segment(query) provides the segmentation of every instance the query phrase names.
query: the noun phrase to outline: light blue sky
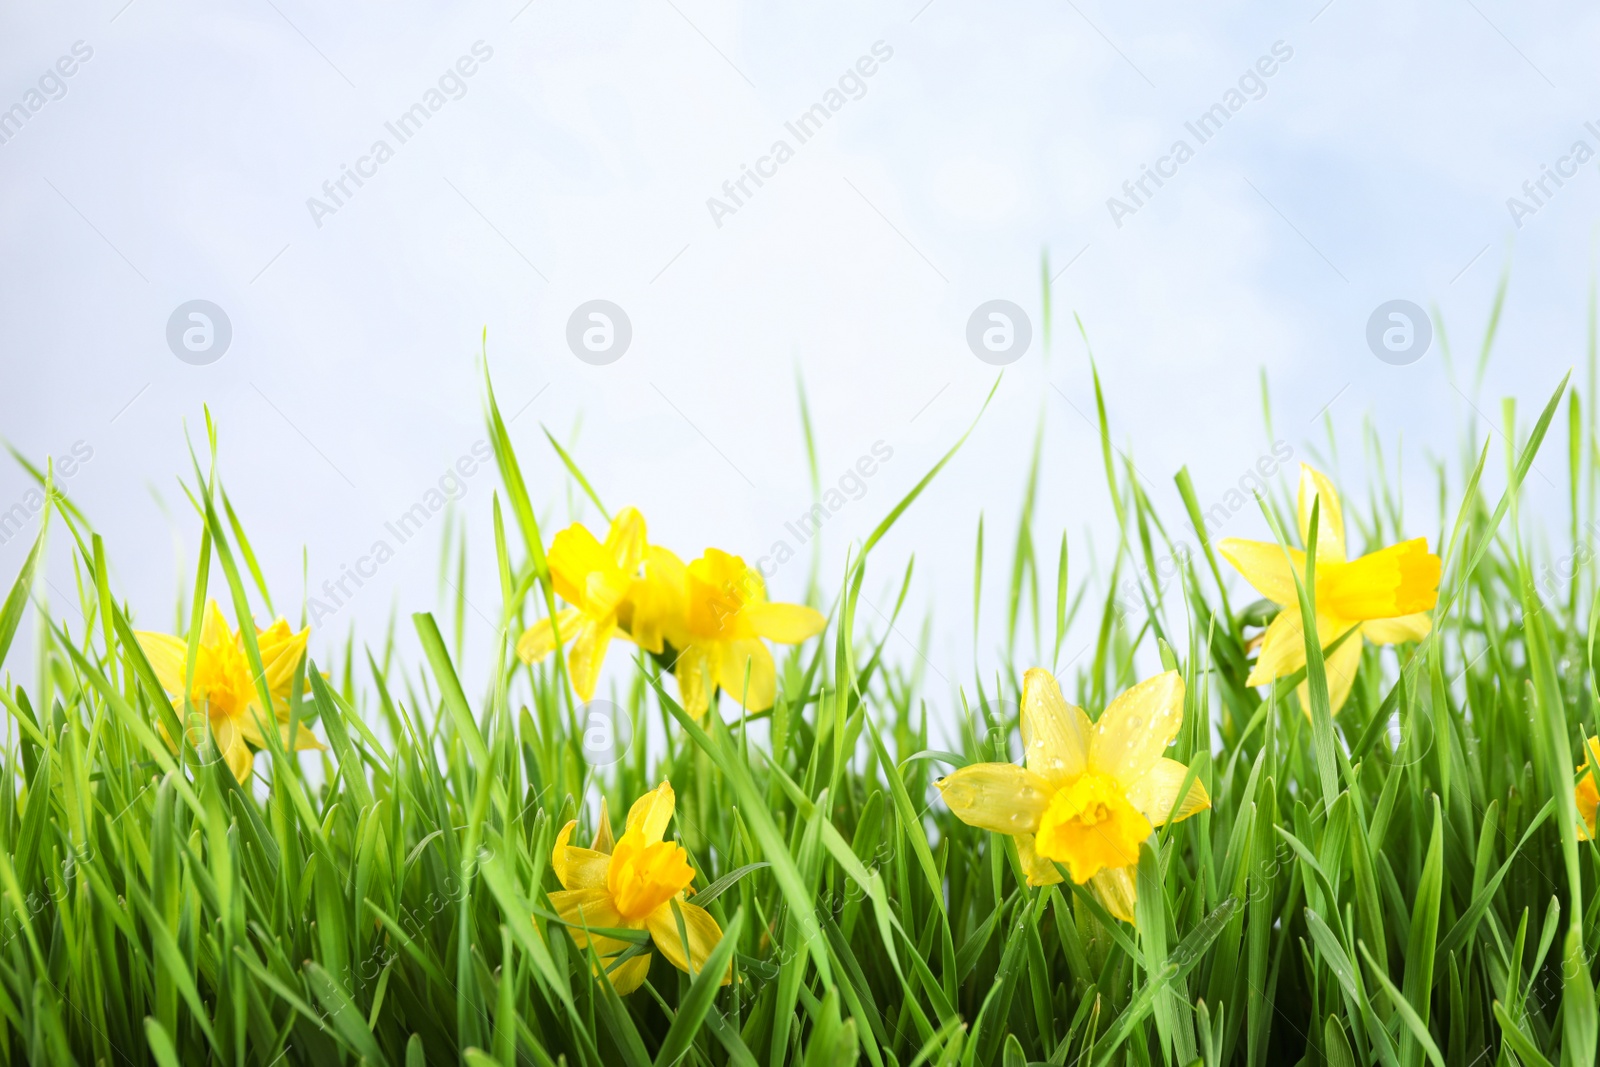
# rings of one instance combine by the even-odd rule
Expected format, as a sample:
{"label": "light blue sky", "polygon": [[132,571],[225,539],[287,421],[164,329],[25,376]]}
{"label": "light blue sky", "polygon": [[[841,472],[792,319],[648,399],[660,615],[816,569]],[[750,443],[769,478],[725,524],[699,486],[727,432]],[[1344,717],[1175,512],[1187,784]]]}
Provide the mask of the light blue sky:
{"label": "light blue sky", "polygon": [[[1001,586],[1035,427],[1046,425],[1039,535],[1050,553],[1064,526],[1085,569],[1089,529],[1104,555],[1110,532],[1080,315],[1103,375],[1111,427],[1168,517],[1179,519],[1172,474],[1186,463],[1209,506],[1272,448],[1260,418],[1259,369],[1270,375],[1279,438],[1305,459],[1326,410],[1342,439],[1341,477],[1364,486],[1358,433],[1366,416],[1404,453],[1418,534],[1438,528],[1425,457],[1456,457],[1464,421],[1515,394],[1528,420],[1569,366],[1582,367],[1599,167],[1592,159],[1517,227],[1506,204],[1581,141],[1600,150],[1595,11],[1570,3],[1535,9],[1502,1],[1181,5],[931,3],[747,5],[671,0],[623,4],[561,2],[322,6],[275,0],[230,5],[110,0],[7,9],[0,22],[0,108],[43,102],[0,148],[0,433],[31,457],[93,449],[66,488],[105,533],[122,595],[149,626],[171,621],[177,554],[192,567],[198,532],[177,485],[208,403],[220,427],[223,475],[282,603],[296,601],[304,544],[314,590],[387,537],[398,550],[313,642],[320,651],[352,621],[375,639],[390,611],[436,607],[438,520],[403,546],[385,531],[483,437],[477,355],[484,327],[497,388],[548,521],[565,521],[570,494],[539,424],[568,441],[608,505],[643,508],[656,538],[691,556],[708,544],[759,557],[810,504],[793,381],[803,373],[817,424],[823,480],[834,483],[879,441],[894,453],[824,528],[828,571],[967,426],[996,376],[965,347],[966,320],[980,302],[1004,297],[1028,310],[1036,335],[960,457],[881,548],[868,599],[887,610],[890,584],[914,549],[919,574],[906,636],[936,612],[927,665],[937,691],[971,677],[971,544],[980,509],[989,519],[990,589]],[[1364,342],[1372,309],[1397,297],[1440,310],[1457,358],[1453,379],[1435,346],[1410,366],[1382,364]],[[207,367],[180,362],[165,340],[173,309],[196,298],[222,306],[233,328],[229,351]],[[566,348],[567,318],[597,297],[626,309],[634,340],[615,364],[590,366]],[[476,473],[462,502],[476,554],[468,597],[493,616],[488,473]],[[1106,202],[1185,138],[1196,153],[1116,226]],[[1277,48],[1274,72],[1203,146],[1185,129]],[[877,48],[873,72],[803,145],[786,128]],[[782,138],[794,152],[729,215],[706,206]],[[1513,272],[1496,356],[1480,389],[1471,371],[1499,272]],[[1558,465],[1529,484],[1530,509],[1559,515]],[[1056,330],[1047,354],[1041,323],[1041,251],[1049,253]],[[370,175],[328,214],[323,186],[359,164]],[[430,101],[440,105],[404,144],[385,124]],[[26,478],[0,469],[0,512],[25,498]],[[775,599],[802,594],[803,562],[773,576]],[[58,84],[49,74],[80,40],[93,54]],[[1263,536],[1259,515],[1244,509],[1221,532]],[[21,566],[25,537],[0,545],[4,573]],[[51,572],[58,600],[71,581],[59,545]],[[362,163],[381,139],[393,158]]]}

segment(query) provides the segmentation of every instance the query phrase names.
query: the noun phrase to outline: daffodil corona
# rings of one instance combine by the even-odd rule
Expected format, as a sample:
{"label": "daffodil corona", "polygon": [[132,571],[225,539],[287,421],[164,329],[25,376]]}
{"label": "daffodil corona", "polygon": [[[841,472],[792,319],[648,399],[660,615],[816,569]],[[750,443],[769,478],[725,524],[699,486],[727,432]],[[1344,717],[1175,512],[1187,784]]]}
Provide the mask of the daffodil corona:
{"label": "daffodil corona", "polygon": [[[723,933],[710,913],[684,899],[695,876],[682,846],[662,839],[676,807],[671,785],[667,781],[638,799],[629,811],[622,837],[614,841],[603,802],[598,831],[589,849],[569,844],[577,822],[569,822],[558,834],[552,856],[552,868],[564,889],[550,893],[551,902],[579,949],[594,948],[598,969],[605,969],[617,993],[625,996],[639,987],[648,974],[651,956],[647,951],[618,962],[631,943],[588,931],[594,929],[647,931],[654,945],[677,969],[698,974]],[[731,964],[721,983],[731,981]]]}
{"label": "daffodil corona", "polygon": [[950,810],[967,824],[1013,836],[1030,886],[1053,884],[1061,880],[1055,864],[1062,864],[1074,882],[1088,885],[1113,916],[1134,922],[1135,878],[1140,845],[1158,825],[1185,818],[1210,806],[1208,794],[1197,776],[1179,799],[1189,767],[1162,755],[1181,727],[1185,687],[1181,676],[1173,670],[1139,683],[1113,701],[1093,724],[1082,709],[1066,702],[1053,675],[1036,667],[1024,674],[1021,715],[1025,768],[1008,763],[982,763],[963,767],[937,783]]}
{"label": "daffodil corona", "polygon": [[[289,746],[290,689],[302,662],[310,629],[293,632],[282,617],[256,635],[266,686],[274,707],[264,712],[241,636],[229,627],[214,599],[206,604],[188,699],[193,713],[203,716],[219,751],[241,784],[251,776],[255,749],[267,747],[258,724],[276,723],[282,744]],[[183,692],[188,671],[188,641],[176,636],[139,630],[135,636],[182,721],[185,715]],[[307,726],[299,725],[293,738],[295,750],[324,748]]]}
{"label": "daffodil corona", "polygon": [[[1302,463],[1298,493],[1297,518],[1303,545],[1308,541],[1312,507],[1320,501],[1314,595],[1318,640],[1327,655],[1325,665],[1331,710],[1336,713],[1348,698],[1359,663],[1364,640],[1386,645],[1421,640],[1432,628],[1428,613],[1436,604],[1442,562],[1428,550],[1426,538],[1415,538],[1347,562],[1344,521],[1339,496],[1327,476]],[[1246,683],[1255,687],[1298,671],[1306,665],[1305,642],[1294,578],[1295,571],[1305,579],[1305,553],[1270,543],[1229,538],[1218,541],[1218,550],[1264,596],[1283,608],[1263,633],[1258,659]],[[1308,689],[1303,682],[1298,691],[1302,706],[1309,711]],[[1328,648],[1342,637],[1346,638],[1329,652]]]}

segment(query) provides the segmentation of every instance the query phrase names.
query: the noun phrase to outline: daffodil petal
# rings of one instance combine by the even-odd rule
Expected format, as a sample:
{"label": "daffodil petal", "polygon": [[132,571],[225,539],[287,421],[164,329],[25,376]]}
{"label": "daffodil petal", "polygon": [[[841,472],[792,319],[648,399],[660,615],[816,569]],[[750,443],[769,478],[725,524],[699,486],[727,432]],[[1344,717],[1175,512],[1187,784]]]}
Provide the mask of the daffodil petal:
{"label": "daffodil petal", "polygon": [[619,964],[613,964],[608,959],[606,974],[618,996],[625,996],[637,990],[647,978],[653,954],[647,952],[630,958]]}
{"label": "daffodil petal", "polygon": [[1318,611],[1342,618],[1356,620],[1388,619],[1430,610],[1435,606],[1442,564],[1440,558],[1427,550],[1426,538],[1415,538],[1369,554],[1349,563],[1328,565],[1325,574],[1319,569],[1317,596]]}
{"label": "daffodil petal", "polygon": [[1283,548],[1273,543],[1227,538],[1217,541],[1217,549],[1241,574],[1254,587],[1264,596],[1281,605],[1296,604],[1296,589],[1290,563],[1303,574],[1304,568],[1304,552],[1292,549],[1288,550],[1288,560]]}
{"label": "daffodil petal", "polygon": [[1178,794],[1190,769],[1181,762],[1163,757],[1152,767],[1127,787],[1127,798],[1155,827],[1167,823],[1169,811],[1173,822],[1180,821],[1210,806],[1210,799],[1198,774],[1180,804]]}
{"label": "daffodil petal", "polygon": [[577,637],[567,658],[574,691],[585,704],[592,700],[608,646],[616,630],[615,616],[607,616],[601,619],[585,619],[579,627]]}
{"label": "daffodil petal", "polygon": [[1185,688],[1182,677],[1177,671],[1168,671],[1137,684],[1116,698],[1100,717],[1090,738],[1089,764],[1092,768],[1109,775],[1126,785],[1138,779],[1156,763],[1181,726]]}
{"label": "daffodil petal", "polygon": [[258,635],[258,649],[260,653],[267,687],[275,702],[288,702],[294,678],[301,664],[309,635],[309,626],[296,633],[289,632],[287,623],[280,619],[272,627]]}
{"label": "daffodil petal", "polygon": [[605,853],[569,845],[571,837],[576,827],[576,819],[566,824],[558,834],[552,853],[552,868],[563,888],[569,890],[589,889],[606,885],[610,859]]}
{"label": "daffodil petal", "polygon": [[647,546],[645,521],[641,513],[631,506],[623,508],[613,519],[603,546],[614,560],[619,570],[631,575],[645,556]]}
{"label": "daffodil petal", "polygon": [[602,887],[549,892],[549,897],[554,910],[567,926],[567,931],[579,949],[586,949],[592,942],[595,952],[603,958],[616,956],[629,947],[630,942],[597,934],[591,935],[584,927],[600,929],[629,929],[638,927],[621,916],[606,888]]}
{"label": "daffodil petal", "polygon": [[254,755],[246,743],[238,725],[231,719],[214,719],[212,725],[214,740],[218,750],[239,783],[244,785],[249,779],[253,771]]}
{"label": "daffodil petal", "polygon": [[662,841],[675,809],[675,794],[669,782],[663,781],[659,786],[638,798],[629,810],[625,825],[625,832],[642,834],[646,846]]}
{"label": "daffodil petal", "polygon": [[978,763],[959,769],[936,783],[947,806],[961,821],[978,828],[1011,835],[1036,832],[1042,814],[1048,805],[1051,788],[1050,782],[1032,771],[1007,763]]}
{"label": "daffodil petal", "polygon": [[1342,506],[1336,490],[1327,477],[1307,464],[1301,463],[1298,492],[1297,515],[1302,544],[1310,544],[1310,521],[1313,504],[1320,500],[1317,559],[1342,562],[1346,559],[1346,551]]}
{"label": "daffodil petal", "polygon": [[557,645],[556,632],[558,628],[562,642],[570,642],[576,637],[583,618],[582,613],[575,609],[564,609],[557,612],[554,626],[550,618],[540,619],[522,633],[517,642],[516,652],[522,662],[530,664],[541,660],[552,652]]}
{"label": "daffodil petal", "polygon": [[1426,611],[1392,618],[1368,620],[1362,624],[1363,633],[1366,638],[1376,644],[1390,645],[1423,640],[1431,631],[1431,618]]}
{"label": "daffodil petal", "polygon": [[655,653],[662,652],[667,638],[683,629],[688,599],[688,573],[686,565],[671,551],[660,546],[649,546],[643,565],[643,576],[633,582],[627,606],[630,610],[627,627],[630,638],[641,647]]}
{"label": "daffodil petal", "polygon": [[681,702],[685,713],[696,719],[704,718],[709,708],[717,671],[707,647],[697,643],[683,648],[674,665],[674,674],[678,682]]}
{"label": "daffodil petal", "polygon": [[1035,835],[1028,833],[1013,835],[1028,885],[1034,887],[1057,884],[1063,880],[1054,863],[1038,855],[1035,844]]}
{"label": "daffodil petal", "polygon": [[[771,653],[760,639],[752,639],[723,642],[720,649],[719,680],[722,688],[735,698],[749,711],[763,711],[771,707],[775,699],[776,687],[776,667]],[[748,680],[745,674],[748,664]]]}
{"label": "daffodil petal", "polygon": [[1080,774],[1086,769],[1092,725],[1084,711],[1066,701],[1055,678],[1045,669],[1033,668],[1025,671],[1020,712],[1021,728],[1027,768],[1056,785]]}
{"label": "daffodil petal", "polygon": [[221,644],[232,645],[237,642],[237,637],[229,627],[215,599],[208,599],[202,621],[201,645],[217,645]]}
{"label": "daffodil petal", "polygon": [[602,615],[614,613],[632,588],[633,579],[630,575],[616,568],[606,568],[590,572],[586,577],[584,585],[585,595],[583,603],[586,612],[592,615]]}
{"label": "daffodil petal", "polygon": [[594,851],[609,855],[613,852],[615,842],[613,836],[606,798],[602,795],[600,799],[600,808],[595,837],[590,847]]}
{"label": "daffodil petal", "polygon": [[[1353,633],[1336,648],[1326,654],[1324,664],[1331,714],[1337,714],[1346,702],[1351,692],[1360,663],[1363,633]],[[1309,717],[1310,710],[1309,683],[1303,681],[1297,689],[1300,702]]]}
{"label": "daffodil petal", "polygon": [[569,820],[558,833],[552,849],[551,866],[554,873],[564,889],[570,889],[574,888],[568,883],[566,854],[572,834],[577,825],[576,820]]}
{"label": "daffodil petal", "polygon": [[1137,869],[1136,864],[1124,867],[1106,868],[1094,875],[1088,883],[1095,896],[1111,915],[1122,921],[1135,924],[1135,910],[1137,895],[1135,878]]}
{"label": "daffodil petal", "polygon": [[1268,684],[1278,677],[1293,673],[1305,665],[1305,652],[1300,612],[1298,608],[1282,610],[1267,627],[1263,635],[1256,662],[1246,680],[1246,685],[1253,686]]}
{"label": "daffodil petal", "polygon": [[[298,724],[295,730],[292,749],[290,743],[290,725],[284,722],[273,721],[280,743],[285,750],[302,751],[312,750],[325,751],[327,747],[314,734],[310,726],[303,722]],[[249,714],[236,720],[239,733],[244,740],[255,747],[264,749],[268,746],[255,718],[258,713],[253,706]]]}
{"label": "daffodil petal", "polygon": [[615,559],[585,526],[575,523],[556,534],[546,555],[555,591],[569,604],[580,607],[587,606],[588,578],[592,572],[616,569]]}
{"label": "daffodil petal", "polygon": [[181,697],[184,688],[187,659],[187,643],[176,636],[145,631],[136,631],[134,635],[163,688],[172,696]]}
{"label": "daffodil petal", "polygon": [[[710,954],[721,940],[722,932],[716,921],[704,908],[681,900],[669,902],[653,911],[646,919],[646,925],[657,950],[679,970],[700,972]],[[680,936],[673,904],[683,917],[684,933]],[[731,983],[732,967],[731,960],[720,984]],[[688,955],[684,951],[685,935],[688,943]]]}
{"label": "daffodil petal", "polygon": [[821,632],[827,623],[825,617],[815,609],[803,605],[760,601],[746,604],[739,613],[758,636],[783,644],[799,644]]}

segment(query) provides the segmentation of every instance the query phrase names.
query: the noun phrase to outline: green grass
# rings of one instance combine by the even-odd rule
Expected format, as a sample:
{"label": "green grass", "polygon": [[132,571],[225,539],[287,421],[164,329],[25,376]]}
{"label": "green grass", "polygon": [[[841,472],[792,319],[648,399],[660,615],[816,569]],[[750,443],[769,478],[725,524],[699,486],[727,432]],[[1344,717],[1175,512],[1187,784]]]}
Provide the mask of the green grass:
{"label": "green grass", "polygon": [[[1587,555],[1570,576],[1535,563],[1541,527],[1516,504],[1536,453],[1547,472],[1565,433],[1575,543],[1600,483],[1595,441],[1575,396],[1558,390],[1532,424],[1514,415],[1465,442],[1460,468],[1437,471],[1443,530],[1406,529],[1375,451],[1368,506],[1345,497],[1352,549],[1428,532],[1447,561],[1434,635],[1418,646],[1367,650],[1350,704],[1330,719],[1320,656],[1312,656],[1310,716],[1292,695],[1297,677],[1264,691],[1245,687],[1247,642],[1261,609],[1213,554],[1187,472],[1174,478],[1184,509],[1163,517],[1109,437],[1097,379],[1105,470],[1121,532],[1114,558],[1092,574],[1061,532],[1034,529],[1035,461],[1008,566],[984,583],[981,521],[973,610],[1002,603],[1010,669],[966,684],[956,743],[930,724],[917,662],[885,654],[888,627],[855,611],[863,581],[913,583],[908,561],[879,558],[877,542],[928,482],[925,478],[853,554],[824,635],[781,659],[778,706],[745,719],[729,701],[701,727],[682,715],[648,656],[623,673],[634,735],[665,734],[660,752],[636,743],[610,766],[587,766],[579,714],[556,659],[527,669],[510,652],[518,631],[553,605],[534,506],[491,393],[487,416],[501,474],[492,536],[457,547],[496,566],[500,637],[471,655],[496,666],[484,694],[463,690],[461,599],[381,640],[352,642],[295,689],[295,714],[331,751],[266,761],[251,790],[202,752],[172,753],[156,730],[168,704],[131,634],[136,622],[107,575],[108,542],[58,493],[38,535],[66,541],[77,582],[75,610],[29,609],[43,547],[35,547],[0,613],[1,698],[10,719],[0,799],[0,1057],[7,1063],[711,1065],[1221,1064],[1593,1064],[1600,851],[1575,835],[1571,771],[1597,721],[1591,626],[1600,605]],[[1021,669],[1055,662],[1073,625],[1097,635],[1062,685],[1092,715],[1159,662],[1186,675],[1188,699],[1174,757],[1197,766],[1214,807],[1157,833],[1140,853],[1138,927],[1117,923],[1078,887],[1026,888],[1010,841],[955,822],[930,787],[952,764],[1013,757]],[[722,989],[655,961],[646,987],[623,999],[595,977],[550,908],[552,838],[569,817],[590,828],[601,793],[615,813],[666,776],[678,790],[676,831],[701,875],[697,897],[721,922],[737,981]],[[211,597],[264,623],[272,601],[217,471],[197,462],[186,483],[202,538],[189,612]],[[39,626],[37,666],[6,659],[25,615]],[[1280,529],[1294,529],[1291,500],[1279,486],[1262,505]],[[1200,546],[1169,574],[1178,541]]]}

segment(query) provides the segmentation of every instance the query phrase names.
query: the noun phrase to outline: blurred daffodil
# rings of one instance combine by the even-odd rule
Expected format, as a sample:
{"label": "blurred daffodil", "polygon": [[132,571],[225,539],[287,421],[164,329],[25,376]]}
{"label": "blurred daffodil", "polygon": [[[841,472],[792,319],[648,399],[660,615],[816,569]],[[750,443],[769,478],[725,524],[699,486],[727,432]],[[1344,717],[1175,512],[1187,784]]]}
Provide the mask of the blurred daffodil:
{"label": "blurred daffodil", "polygon": [[[614,841],[603,803],[599,829],[590,849],[569,844],[577,822],[568,822],[556,837],[551,866],[564,889],[550,893],[551,902],[580,950],[592,946],[598,958],[597,967],[605,969],[618,995],[635,991],[648,974],[651,956],[648,951],[617,962],[631,942],[588,931],[594,929],[647,931],[656,949],[680,970],[700,972],[723,933],[708,911],[684,899],[694,875],[683,846],[662,840],[676,805],[671,785],[666,781],[637,800],[628,813],[623,835]],[[721,983],[731,982],[731,964]]]}
{"label": "blurred daffodil", "polygon": [[[289,746],[290,691],[304,655],[310,628],[294,632],[282,617],[256,635],[266,686],[274,707],[263,711],[241,635],[230,629],[214,599],[207,602],[188,697],[193,713],[203,716],[219,751],[241,784],[251,776],[255,749],[267,747],[259,726],[275,722],[282,744]],[[135,636],[182,721],[185,713],[183,695],[187,671],[188,641],[176,636],[139,630]],[[306,725],[295,731],[294,747],[299,750],[324,748]],[[191,736],[189,740],[197,745],[204,736]]]}
{"label": "blurred daffodil", "polygon": [[1600,804],[1600,789],[1596,785],[1594,772],[1590,769],[1588,759],[1591,754],[1596,764],[1600,766],[1600,736],[1588,740],[1589,753],[1585,758],[1585,762],[1578,765],[1576,772],[1582,775],[1575,789],[1575,799],[1580,821],[1578,832],[1578,840],[1590,840],[1596,837],[1596,814]]}
{"label": "blurred daffodil", "polygon": [[[1325,663],[1331,710],[1337,713],[1350,694],[1365,640],[1385,645],[1421,640],[1432,628],[1427,612],[1436,605],[1442,560],[1428,551],[1426,538],[1411,539],[1347,562],[1342,504],[1331,482],[1322,473],[1303,463],[1300,469],[1297,514],[1302,543],[1307,542],[1313,505],[1320,501],[1314,597],[1319,641],[1324,650],[1347,634],[1351,635],[1327,654]],[[1228,538],[1217,542],[1222,555],[1264,596],[1283,607],[1263,633],[1259,655],[1246,683],[1254,687],[1294,673],[1306,665],[1305,645],[1294,580],[1295,571],[1305,578],[1305,552],[1290,549],[1294,571],[1279,544]],[[1310,709],[1308,688],[1303,682],[1298,690],[1303,708]]]}
{"label": "blurred daffodil", "polygon": [[740,701],[749,712],[771,708],[776,696],[776,665],[762,638],[784,644],[798,644],[822,631],[826,620],[817,610],[802,605],[768,602],[761,574],[737,556],[711,548],[687,566],[686,610],[666,635],[678,654],[673,667],[685,711],[698,718],[705,714],[718,686]]}
{"label": "blurred daffodil", "polygon": [[1056,862],[1065,866],[1074,883],[1087,884],[1114,917],[1133,923],[1139,846],[1158,825],[1185,818],[1210,806],[1209,796],[1197,776],[1179,799],[1189,767],[1162,754],[1181,726],[1185,687],[1181,676],[1173,670],[1141,682],[1114,700],[1094,724],[1082,709],[1067,703],[1053,675],[1038,667],[1025,672],[1020,716],[1026,767],[1005,763],[973,763],[936,782],[950,811],[969,825],[1013,836],[1030,886],[1060,882]]}
{"label": "blurred daffodil", "polygon": [[558,642],[570,645],[567,659],[574,689],[584,703],[592,699],[607,648],[629,608],[628,599],[640,578],[641,565],[649,554],[644,518],[631,506],[617,513],[602,544],[584,525],[576,523],[557,533],[546,556],[555,592],[571,606],[533,624],[517,641],[517,653],[525,663],[537,662],[552,651]]}

